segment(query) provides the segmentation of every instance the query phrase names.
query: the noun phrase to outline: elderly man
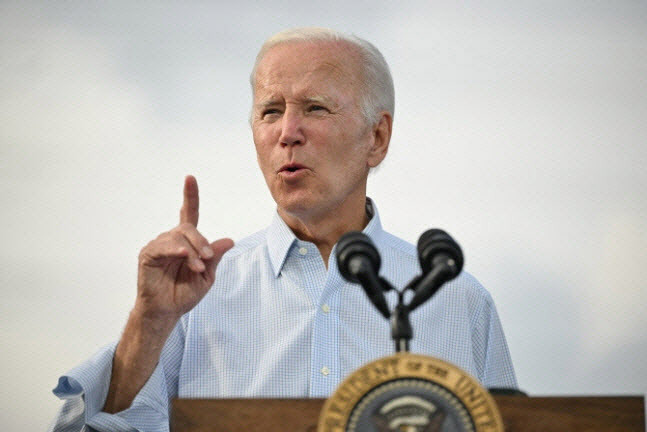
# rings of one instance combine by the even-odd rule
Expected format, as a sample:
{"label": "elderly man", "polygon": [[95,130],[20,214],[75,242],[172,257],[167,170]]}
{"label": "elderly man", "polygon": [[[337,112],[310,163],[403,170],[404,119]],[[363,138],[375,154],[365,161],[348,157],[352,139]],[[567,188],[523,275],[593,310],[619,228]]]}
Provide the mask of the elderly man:
{"label": "elderly man", "polygon": [[[326,397],[346,375],[368,361],[392,353],[387,321],[373,308],[361,289],[342,280],[332,255],[337,240],[347,231],[359,230],[370,236],[383,257],[382,275],[400,287],[420,271],[413,246],[383,231],[375,204],[366,196],[367,174],[386,157],[391,135],[394,104],[393,86],[388,67],[379,51],[366,41],[321,29],[300,29],[277,33],[262,46],[252,74],[253,106],[251,125],[259,164],[278,209],[269,228],[234,244],[227,238],[210,243],[198,230],[198,190],[195,178],[186,177],[179,225],[151,242],[140,252],[136,301],[121,339],[63,377],[54,392],[66,401],[52,430],[81,430],[85,424],[100,431],[133,430],[167,431],[169,400],[175,397]],[[470,276],[464,273],[412,315],[416,336],[412,343],[412,351],[443,358],[470,372],[486,386],[517,387],[505,339],[490,295]]]}

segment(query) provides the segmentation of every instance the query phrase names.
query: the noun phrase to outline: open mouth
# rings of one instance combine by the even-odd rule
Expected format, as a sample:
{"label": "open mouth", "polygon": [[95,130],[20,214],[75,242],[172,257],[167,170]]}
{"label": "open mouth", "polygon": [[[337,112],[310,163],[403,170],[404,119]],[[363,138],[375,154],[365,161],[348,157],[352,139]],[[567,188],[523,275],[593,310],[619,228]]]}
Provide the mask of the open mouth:
{"label": "open mouth", "polygon": [[294,173],[298,171],[306,169],[306,167],[300,164],[295,163],[291,163],[283,166],[279,171],[279,172],[286,173]]}

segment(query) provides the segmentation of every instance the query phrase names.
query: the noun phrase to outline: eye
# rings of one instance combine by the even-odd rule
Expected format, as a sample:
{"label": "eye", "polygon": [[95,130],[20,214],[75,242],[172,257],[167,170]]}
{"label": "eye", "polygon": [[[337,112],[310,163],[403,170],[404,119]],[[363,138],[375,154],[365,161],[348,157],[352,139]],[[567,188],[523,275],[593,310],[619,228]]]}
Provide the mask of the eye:
{"label": "eye", "polygon": [[263,118],[267,117],[268,116],[272,116],[280,114],[280,110],[279,110],[275,108],[269,108],[262,111],[261,116]]}
{"label": "eye", "polygon": [[310,105],[308,108],[308,112],[323,111],[329,111],[324,106],[318,105]]}

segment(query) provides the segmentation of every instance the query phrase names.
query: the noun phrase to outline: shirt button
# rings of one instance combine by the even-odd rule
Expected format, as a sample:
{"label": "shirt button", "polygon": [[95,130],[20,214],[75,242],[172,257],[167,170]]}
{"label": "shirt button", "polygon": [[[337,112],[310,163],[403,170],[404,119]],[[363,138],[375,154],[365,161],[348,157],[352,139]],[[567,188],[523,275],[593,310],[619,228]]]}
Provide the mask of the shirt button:
{"label": "shirt button", "polygon": [[302,255],[306,255],[308,252],[307,248],[303,247],[301,247],[300,249],[299,247],[298,253]]}
{"label": "shirt button", "polygon": [[325,313],[329,313],[330,311],[330,306],[327,304],[323,304],[321,307],[322,311]]}
{"label": "shirt button", "polygon": [[328,367],[327,366],[323,366],[320,371],[322,375],[327,376],[330,374],[330,371]]}

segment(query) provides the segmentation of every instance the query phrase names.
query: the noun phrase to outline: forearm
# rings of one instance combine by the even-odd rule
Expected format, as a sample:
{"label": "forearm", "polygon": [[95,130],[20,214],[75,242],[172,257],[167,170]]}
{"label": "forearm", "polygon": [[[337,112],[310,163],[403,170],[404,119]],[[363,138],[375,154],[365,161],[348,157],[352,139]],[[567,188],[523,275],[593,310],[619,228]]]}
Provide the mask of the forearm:
{"label": "forearm", "polygon": [[116,349],[114,357],[110,385],[103,411],[109,413],[114,413],[127,409],[152,374],[159,360],[162,349],[168,337],[176,324],[177,320],[172,318],[158,319],[147,317],[135,308],[130,315],[121,339]]}

